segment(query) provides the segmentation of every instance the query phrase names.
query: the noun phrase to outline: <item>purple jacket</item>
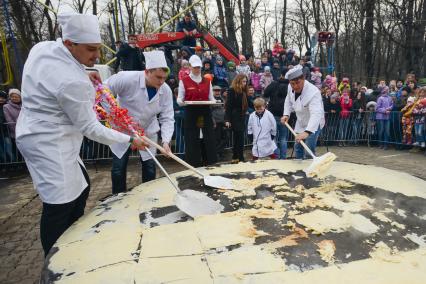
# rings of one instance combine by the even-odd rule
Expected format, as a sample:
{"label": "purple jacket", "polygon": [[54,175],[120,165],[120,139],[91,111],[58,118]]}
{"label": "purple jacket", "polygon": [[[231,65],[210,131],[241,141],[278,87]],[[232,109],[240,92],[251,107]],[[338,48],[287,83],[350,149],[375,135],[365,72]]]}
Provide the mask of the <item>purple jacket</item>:
{"label": "purple jacket", "polygon": [[378,98],[377,102],[376,111],[376,120],[389,120],[390,116],[390,114],[386,114],[387,109],[388,110],[391,111],[393,107],[393,102],[392,98],[389,95],[385,94],[387,95],[382,95]]}
{"label": "purple jacket", "polygon": [[15,138],[15,130],[16,124],[19,114],[21,110],[21,104],[16,104],[9,101],[8,103],[3,106],[3,108],[5,119],[8,124],[8,127],[10,132],[10,136],[11,138]]}
{"label": "purple jacket", "polygon": [[263,73],[260,73],[252,72],[250,77],[251,83],[255,90],[256,91],[262,91],[262,87],[260,83],[261,78],[262,74]]}

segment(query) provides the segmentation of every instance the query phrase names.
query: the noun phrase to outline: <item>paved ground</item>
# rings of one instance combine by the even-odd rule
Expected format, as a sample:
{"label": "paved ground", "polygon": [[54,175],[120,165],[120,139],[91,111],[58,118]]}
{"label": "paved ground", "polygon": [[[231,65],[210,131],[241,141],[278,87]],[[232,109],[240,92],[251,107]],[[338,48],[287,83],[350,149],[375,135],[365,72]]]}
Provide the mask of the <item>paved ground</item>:
{"label": "paved ground", "polygon": [[[37,283],[43,263],[43,254],[39,238],[39,222],[41,211],[41,202],[32,186],[31,179],[27,173],[15,174],[9,178],[0,180],[0,283]],[[423,153],[408,151],[382,150],[377,148],[357,147],[330,147],[330,151],[338,155],[338,160],[343,161],[381,166],[387,168],[406,172],[419,177],[426,179],[426,158]],[[97,201],[109,195],[111,191],[110,165],[107,161],[95,168],[92,164],[87,166],[92,185],[92,189],[87,206],[87,211],[94,207]],[[135,160],[130,163],[128,171],[128,183],[129,189],[141,183],[140,164]],[[170,172],[181,171],[182,167],[168,160],[165,165]],[[318,153],[324,153],[326,149],[320,148]]]}

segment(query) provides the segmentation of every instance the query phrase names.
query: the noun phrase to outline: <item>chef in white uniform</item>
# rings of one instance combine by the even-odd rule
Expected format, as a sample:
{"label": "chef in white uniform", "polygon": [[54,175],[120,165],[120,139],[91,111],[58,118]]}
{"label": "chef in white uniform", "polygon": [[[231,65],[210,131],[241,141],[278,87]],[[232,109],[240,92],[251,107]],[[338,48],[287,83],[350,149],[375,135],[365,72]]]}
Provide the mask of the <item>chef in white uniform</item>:
{"label": "chef in white uniform", "polygon": [[[130,114],[134,119],[145,131],[145,135],[152,140],[157,141],[158,132],[161,131],[162,146],[166,149],[166,154],[170,152],[170,148],[169,144],[174,131],[174,122],[173,95],[171,89],[165,82],[168,75],[168,69],[166,60],[163,51],[144,52],[146,63],[146,71],[123,71],[112,76],[105,82],[116,96],[120,105],[128,110]],[[113,155],[113,162],[111,174],[112,180],[112,192],[114,194],[126,191],[126,178],[128,158],[131,150],[128,143],[110,145]],[[156,171],[155,163],[146,151],[140,151],[142,163],[142,183],[155,179]],[[156,147],[149,147],[152,153],[156,152]]]}
{"label": "chef in white uniform", "polygon": [[315,149],[319,135],[325,123],[324,114],[324,109],[321,94],[318,88],[309,82],[305,80],[301,65],[297,65],[286,73],[286,78],[290,82],[287,95],[284,106],[284,114],[281,119],[281,123],[288,122],[291,112],[295,112],[297,119],[295,127],[295,131],[297,135],[295,138],[296,142],[295,147],[296,159],[305,159],[305,152],[300,142],[302,139],[315,154]]}
{"label": "chef in white uniform", "polygon": [[92,67],[98,58],[101,41],[97,17],[92,15],[70,14],[58,15],[58,21],[62,28],[62,39],[38,43],[31,50],[24,67],[22,81],[22,109],[16,125],[16,140],[18,148],[24,157],[35,187],[43,203],[40,228],[41,242],[46,256],[53,245],[63,232],[83,214],[90,187],[90,183],[83,163],[79,156],[83,136],[104,144],[125,143],[141,148],[146,144],[138,138],[134,138],[105,127],[97,120],[93,107],[96,92],[82,64]]}

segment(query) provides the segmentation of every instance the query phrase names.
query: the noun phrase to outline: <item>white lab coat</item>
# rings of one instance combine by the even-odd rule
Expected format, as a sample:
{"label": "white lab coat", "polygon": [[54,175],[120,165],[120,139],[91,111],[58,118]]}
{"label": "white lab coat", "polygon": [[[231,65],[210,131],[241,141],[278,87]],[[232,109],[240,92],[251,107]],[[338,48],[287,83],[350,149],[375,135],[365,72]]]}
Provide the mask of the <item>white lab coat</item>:
{"label": "white lab coat", "polygon": [[63,44],[61,38],[56,41],[43,42],[36,45],[32,48],[24,67],[22,82],[22,109],[16,125],[16,140],[18,148],[24,157],[32,178],[34,186],[38,192],[42,201],[51,204],[62,204],[75,200],[88,185],[79,166],[83,164],[79,156],[83,135],[91,139],[104,144],[108,144],[128,142],[130,137],[126,135],[105,127],[97,120],[93,107],[95,99],[95,90],[86,73],[84,68],[71,54]]}
{"label": "white lab coat", "polygon": [[[127,109],[133,118],[145,131],[145,135],[152,140],[157,141],[157,134],[160,130],[160,124],[162,141],[170,143],[174,130],[174,116],[172,91],[168,85],[164,83],[158,90],[156,95],[149,101],[146,85],[145,71],[123,71],[112,76],[105,82],[117,97],[120,106]],[[129,143],[113,144],[109,147],[117,157],[121,157],[129,148]],[[144,162],[152,157],[145,151],[139,151]],[[149,147],[152,153],[156,152],[156,147]]]}
{"label": "white lab coat", "polygon": [[313,133],[317,131],[319,127],[322,129],[325,123],[323,102],[320,91],[316,86],[305,80],[303,89],[301,94],[296,101],[295,99],[295,95],[290,85],[288,87],[288,93],[285,100],[284,109],[284,115],[289,116],[293,110],[296,114],[297,119],[294,131],[297,133],[301,133],[307,130]]}
{"label": "white lab coat", "polygon": [[253,156],[261,158],[266,157],[274,153],[277,147],[275,143],[271,138],[271,135],[276,136],[276,132],[277,130],[275,118],[271,112],[266,109],[261,119],[256,114],[256,112],[251,113],[249,117],[248,126],[248,133],[249,135],[253,134],[253,143],[252,152]]}

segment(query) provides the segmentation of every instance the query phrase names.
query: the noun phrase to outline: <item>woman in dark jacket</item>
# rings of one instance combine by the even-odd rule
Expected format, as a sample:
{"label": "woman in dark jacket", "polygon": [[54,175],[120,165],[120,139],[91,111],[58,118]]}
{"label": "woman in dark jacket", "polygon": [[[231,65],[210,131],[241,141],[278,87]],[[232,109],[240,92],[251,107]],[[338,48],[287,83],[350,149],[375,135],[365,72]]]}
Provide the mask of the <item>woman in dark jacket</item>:
{"label": "woman in dark jacket", "polygon": [[233,153],[232,162],[237,163],[240,161],[244,161],[244,136],[245,130],[246,112],[248,108],[247,91],[247,77],[243,74],[238,74],[233,81],[231,87],[228,92],[228,97],[226,103],[225,122],[225,126],[232,129],[234,143],[233,148]]}
{"label": "woman in dark jacket", "polygon": [[356,146],[358,145],[358,141],[361,137],[361,132],[363,125],[362,126],[364,115],[365,110],[366,112],[366,101],[364,92],[358,91],[356,97],[353,102],[352,109],[353,114],[352,127],[352,143]]}

